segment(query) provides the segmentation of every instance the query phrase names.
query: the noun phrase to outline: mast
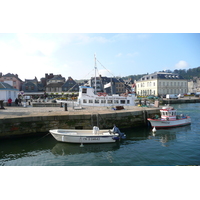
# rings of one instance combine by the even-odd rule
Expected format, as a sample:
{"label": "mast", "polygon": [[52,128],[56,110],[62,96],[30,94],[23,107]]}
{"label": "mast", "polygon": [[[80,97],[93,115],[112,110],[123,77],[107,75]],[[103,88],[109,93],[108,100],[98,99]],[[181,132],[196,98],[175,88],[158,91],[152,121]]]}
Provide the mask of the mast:
{"label": "mast", "polygon": [[94,53],[95,66],[95,88],[94,92],[96,95],[96,68],[97,70],[96,65],[96,55]]}

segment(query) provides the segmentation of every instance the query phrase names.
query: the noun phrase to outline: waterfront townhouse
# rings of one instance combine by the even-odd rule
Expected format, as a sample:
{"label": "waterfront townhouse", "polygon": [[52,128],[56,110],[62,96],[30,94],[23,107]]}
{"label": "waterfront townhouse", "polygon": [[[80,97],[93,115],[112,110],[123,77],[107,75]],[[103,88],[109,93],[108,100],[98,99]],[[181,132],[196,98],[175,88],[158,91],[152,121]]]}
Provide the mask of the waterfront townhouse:
{"label": "waterfront townhouse", "polygon": [[4,75],[1,73],[0,74],[0,82],[2,82],[6,83],[10,85],[14,88],[20,90],[21,90],[22,85],[23,81],[18,77],[18,74],[13,74],[9,73]]}
{"label": "waterfront townhouse", "polygon": [[160,72],[156,72],[142,77],[136,82],[136,91],[137,95],[145,96],[150,95],[161,96],[167,94],[177,94],[182,93],[180,94],[187,93],[188,91],[188,87],[187,80],[183,78],[183,77],[179,75],[174,73]]}
{"label": "waterfront townhouse", "polygon": [[62,93],[62,86],[63,86],[65,82],[65,78],[60,75],[53,75],[55,76],[47,81],[46,92],[49,93]]}
{"label": "waterfront townhouse", "polygon": [[65,92],[77,92],[78,94],[79,90],[79,85],[74,81],[72,77],[68,77],[68,79],[62,86],[62,91]]}
{"label": "waterfront townhouse", "polygon": [[[126,89],[126,87],[125,83],[122,79],[118,79],[114,77],[104,77],[100,75],[99,77],[96,77],[96,88],[96,92],[105,92],[109,94],[118,94],[125,93]],[[95,78],[93,77],[92,77],[89,82],[89,85],[95,89]]]}
{"label": "waterfront townhouse", "polygon": [[25,79],[24,83],[22,85],[22,90],[24,94],[25,95],[29,96],[36,95],[43,95],[45,90],[45,88],[41,82],[40,83],[36,77],[33,79]]}

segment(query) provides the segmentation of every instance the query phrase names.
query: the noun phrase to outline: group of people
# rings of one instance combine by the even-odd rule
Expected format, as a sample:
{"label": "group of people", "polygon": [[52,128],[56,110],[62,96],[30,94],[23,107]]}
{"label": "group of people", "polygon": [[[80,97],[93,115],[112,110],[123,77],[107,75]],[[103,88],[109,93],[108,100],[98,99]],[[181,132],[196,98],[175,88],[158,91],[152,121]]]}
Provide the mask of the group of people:
{"label": "group of people", "polygon": [[[16,98],[15,101],[15,105],[18,106],[22,106],[22,102],[20,98]],[[12,104],[12,99],[10,97],[8,100],[8,106],[11,106]]]}

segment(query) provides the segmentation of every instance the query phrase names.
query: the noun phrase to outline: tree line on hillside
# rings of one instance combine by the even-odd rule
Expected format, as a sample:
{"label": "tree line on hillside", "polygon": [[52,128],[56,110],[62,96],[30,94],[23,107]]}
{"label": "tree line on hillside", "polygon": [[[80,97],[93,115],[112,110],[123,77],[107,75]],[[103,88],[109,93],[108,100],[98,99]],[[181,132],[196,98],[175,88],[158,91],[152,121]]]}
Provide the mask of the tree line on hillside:
{"label": "tree line on hillside", "polygon": [[[177,69],[173,71],[169,70],[168,70],[165,72],[172,73],[176,73],[182,76],[183,78],[189,80],[194,78],[192,77],[196,77],[200,78],[200,65],[199,67],[186,70],[187,69],[179,69],[179,70]],[[136,80],[136,81],[140,79],[142,77],[146,75],[148,75],[148,73],[146,74],[135,75],[131,75],[124,77],[121,78],[124,79],[129,79]]]}
{"label": "tree line on hillside", "polygon": [[[169,70],[164,71],[166,72],[171,73],[176,73],[182,76],[183,78],[189,80],[194,78],[192,77],[195,77],[200,78],[200,65],[199,67],[186,70],[187,69],[179,69],[179,70],[177,69],[173,71]],[[146,75],[148,75],[148,72],[147,74],[131,75],[124,77],[122,77],[123,80],[132,79],[133,81],[136,80],[136,81],[140,79],[142,77]],[[76,82],[88,82],[85,80],[76,80]]]}

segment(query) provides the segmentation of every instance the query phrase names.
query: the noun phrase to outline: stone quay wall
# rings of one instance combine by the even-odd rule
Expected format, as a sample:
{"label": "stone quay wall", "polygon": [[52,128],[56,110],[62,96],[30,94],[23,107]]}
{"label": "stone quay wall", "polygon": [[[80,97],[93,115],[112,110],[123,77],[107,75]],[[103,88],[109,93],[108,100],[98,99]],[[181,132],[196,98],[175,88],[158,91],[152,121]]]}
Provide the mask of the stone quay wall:
{"label": "stone quay wall", "polygon": [[33,134],[44,133],[48,133],[50,129],[92,129],[93,126],[97,126],[101,129],[105,129],[112,128],[114,124],[121,129],[147,125],[147,118],[160,113],[158,108],[153,108],[139,107],[135,106],[135,107],[122,110],[101,109],[101,108],[77,110],[72,110],[72,108],[68,108],[68,112],[61,108],[56,107],[52,108],[37,108],[29,107],[25,108],[13,107],[8,107],[4,110],[0,110],[0,138],[6,138],[18,136],[27,136]]}

